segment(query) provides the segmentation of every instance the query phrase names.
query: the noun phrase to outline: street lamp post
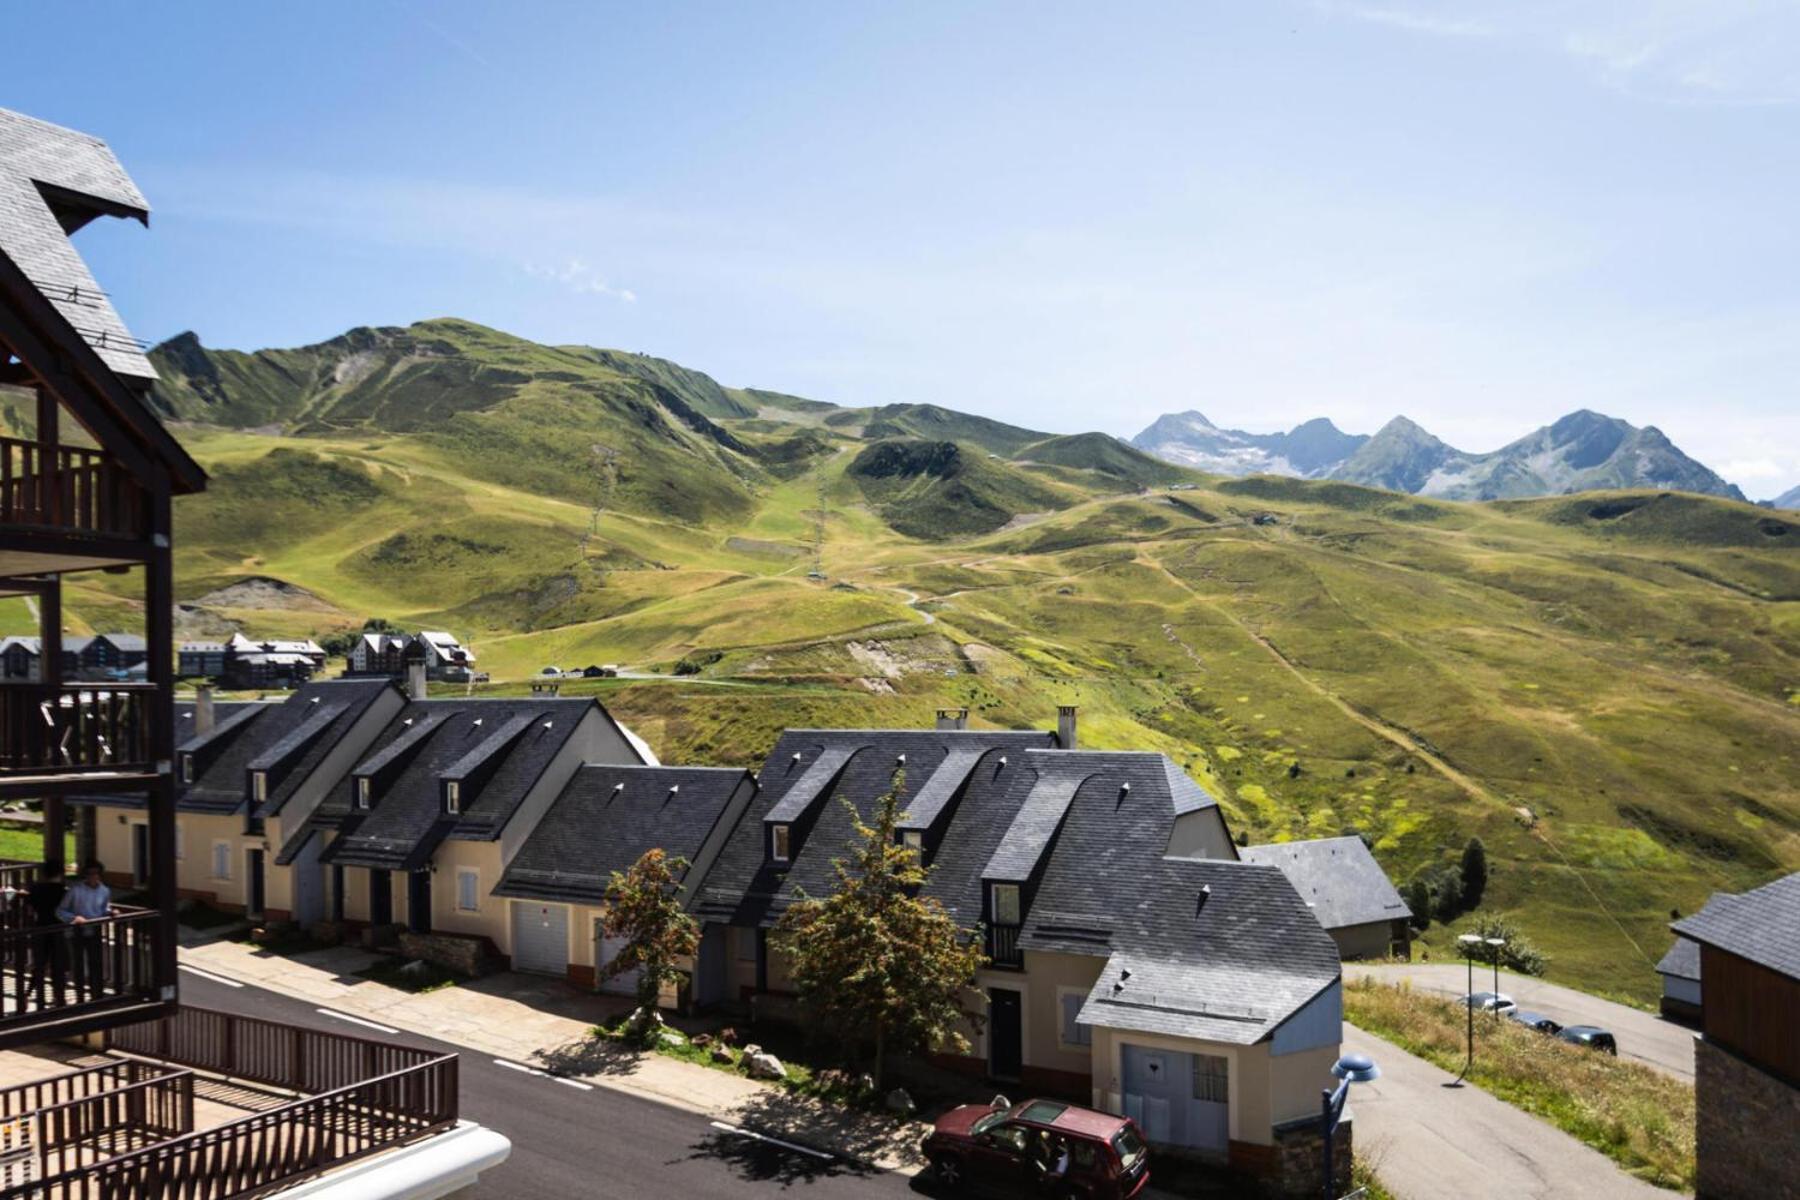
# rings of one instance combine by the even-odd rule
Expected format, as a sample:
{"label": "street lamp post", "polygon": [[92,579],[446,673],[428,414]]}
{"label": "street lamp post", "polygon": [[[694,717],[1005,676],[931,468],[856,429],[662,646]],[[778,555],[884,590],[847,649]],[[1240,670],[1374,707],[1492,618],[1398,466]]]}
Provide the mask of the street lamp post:
{"label": "street lamp post", "polygon": [[[1500,949],[1506,945],[1505,939],[1494,937],[1489,937],[1484,940],[1492,956],[1493,970],[1493,991],[1497,998],[1498,994],[1498,964],[1500,956]],[[1496,1003],[1495,1014],[1497,1020],[1500,1014]]]}
{"label": "street lamp post", "polygon": [[1449,1086],[1460,1087],[1472,1067],[1473,1055],[1473,1016],[1474,1008],[1472,976],[1475,946],[1484,940],[1477,934],[1465,934],[1458,937],[1458,942],[1464,953],[1467,966],[1468,987],[1465,996],[1465,1006],[1467,1010],[1467,1056],[1464,1067],[1457,1077]]}
{"label": "street lamp post", "polygon": [[1332,1075],[1341,1081],[1335,1089],[1322,1089],[1321,1123],[1323,1146],[1323,1182],[1322,1195],[1325,1200],[1335,1200],[1334,1171],[1334,1134],[1346,1105],[1349,1088],[1352,1083],[1370,1082],[1380,1077],[1380,1071],[1372,1059],[1365,1055],[1353,1053],[1340,1057],[1331,1069]]}

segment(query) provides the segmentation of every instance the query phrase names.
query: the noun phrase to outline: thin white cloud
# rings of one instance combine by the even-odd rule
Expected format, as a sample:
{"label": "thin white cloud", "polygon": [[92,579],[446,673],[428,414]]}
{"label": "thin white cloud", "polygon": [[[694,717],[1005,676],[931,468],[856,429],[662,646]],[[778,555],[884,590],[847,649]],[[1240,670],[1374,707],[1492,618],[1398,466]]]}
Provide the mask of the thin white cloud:
{"label": "thin white cloud", "polygon": [[522,264],[524,272],[535,278],[559,284],[577,294],[589,294],[613,298],[625,303],[635,303],[638,298],[633,290],[613,286],[580,259],[570,258],[558,267],[528,262]]}
{"label": "thin white cloud", "polygon": [[1800,0],[1649,0],[1624,5],[1602,0],[1419,0],[1376,6],[1321,0],[1325,11],[1407,32],[1457,38],[1486,37],[1569,58],[1593,73],[1603,84],[1636,98],[1663,102],[1761,105],[1800,103],[1800,57],[1791,52],[1800,36]]}

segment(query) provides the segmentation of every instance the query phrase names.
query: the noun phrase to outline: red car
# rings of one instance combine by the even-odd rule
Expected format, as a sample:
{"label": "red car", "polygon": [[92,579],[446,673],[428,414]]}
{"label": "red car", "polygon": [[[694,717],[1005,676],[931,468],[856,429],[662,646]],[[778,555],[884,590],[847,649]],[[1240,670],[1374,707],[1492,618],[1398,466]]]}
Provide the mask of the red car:
{"label": "red car", "polygon": [[1003,1109],[971,1105],[961,1106],[940,1117],[922,1147],[939,1183],[948,1191],[978,1188],[1012,1196],[1068,1198],[1072,1200],[1130,1200],[1143,1190],[1149,1181],[1148,1150],[1140,1131],[1132,1119],[1038,1098]]}

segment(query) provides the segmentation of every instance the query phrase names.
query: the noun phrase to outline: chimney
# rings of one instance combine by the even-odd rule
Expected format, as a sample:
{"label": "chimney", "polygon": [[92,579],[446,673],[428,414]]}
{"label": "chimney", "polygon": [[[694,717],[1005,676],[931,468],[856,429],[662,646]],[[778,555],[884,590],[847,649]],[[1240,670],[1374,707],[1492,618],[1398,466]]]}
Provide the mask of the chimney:
{"label": "chimney", "polygon": [[937,710],[936,729],[941,730],[967,730],[969,709],[964,707],[959,709],[941,708]]}
{"label": "chimney", "polygon": [[425,661],[415,659],[407,662],[407,689],[408,699],[422,701],[427,698],[427,673]]}
{"label": "chimney", "polygon": [[1059,705],[1058,710],[1058,742],[1061,749],[1072,750],[1077,747],[1077,705]]}
{"label": "chimney", "polygon": [[197,735],[211,730],[215,723],[214,688],[210,685],[201,685],[197,688],[191,733]]}

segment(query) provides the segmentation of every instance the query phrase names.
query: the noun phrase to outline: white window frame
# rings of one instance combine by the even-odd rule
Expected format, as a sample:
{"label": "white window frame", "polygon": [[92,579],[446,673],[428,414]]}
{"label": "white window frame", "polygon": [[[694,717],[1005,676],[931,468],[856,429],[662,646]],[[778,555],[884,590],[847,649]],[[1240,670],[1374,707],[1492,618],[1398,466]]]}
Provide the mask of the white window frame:
{"label": "white window frame", "polygon": [[174,838],[174,856],[177,861],[185,860],[185,829],[178,820],[175,825]]}
{"label": "white window frame", "polygon": [[780,863],[791,862],[791,824],[776,824],[771,827],[770,838],[770,854],[772,861]]}
{"label": "white window frame", "polygon": [[448,815],[460,815],[460,780],[449,780],[445,782],[444,797],[445,810]]}
{"label": "white window frame", "polygon": [[180,756],[180,781],[185,784],[191,784],[194,778],[193,757],[191,753],[185,753]]}
{"label": "white window frame", "polygon": [[[990,913],[993,925],[1016,928],[1022,925],[1023,917],[1023,898],[1021,885],[1013,882],[998,882],[990,884]],[[1001,921],[1000,900],[1003,890],[1008,891],[1015,899],[1016,918],[1012,921]]]}
{"label": "white window frame", "polygon": [[[456,888],[455,903],[456,911],[463,913],[480,913],[480,873],[478,868],[470,867],[458,867],[456,871]],[[463,902],[464,880],[471,880],[470,891],[472,904],[465,906]]]}
{"label": "white window frame", "polygon": [[1092,1047],[1092,1026],[1084,1027],[1074,1024],[1078,1037],[1082,1028],[1086,1030],[1086,1041],[1070,1041],[1065,1037],[1071,1023],[1065,1016],[1065,1001],[1072,996],[1079,1002],[1084,1002],[1089,992],[1085,989],[1062,986],[1057,986],[1056,993],[1058,1031],[1057,1035],[1059,1048],[1065,1051],[1078,1052],[1090,1052]]}
{"label": "white window frame", "polygon": [[[215,840],[212,844],[211,879],[228,883],[232,880],[231,871],[233,855],[233,843],[227,840]],[[224,872],[220,873],[220,865],[223,864]]]}
{"label": "white window frame", "polygon": [[268,789],[267,771],[254,771],[251,776],[251,789],[253,802],[260,804],[266,802]]}
{"label": "white window frame", "polygon": [[923,852],[923,831],[914,829],[900,831],[900,845]]}
{"label": "white window frame", "polygon": [[371,808],[372,782],[369,776],[357,776],[355,785],[354,806],[358,811],[367,811]]}

